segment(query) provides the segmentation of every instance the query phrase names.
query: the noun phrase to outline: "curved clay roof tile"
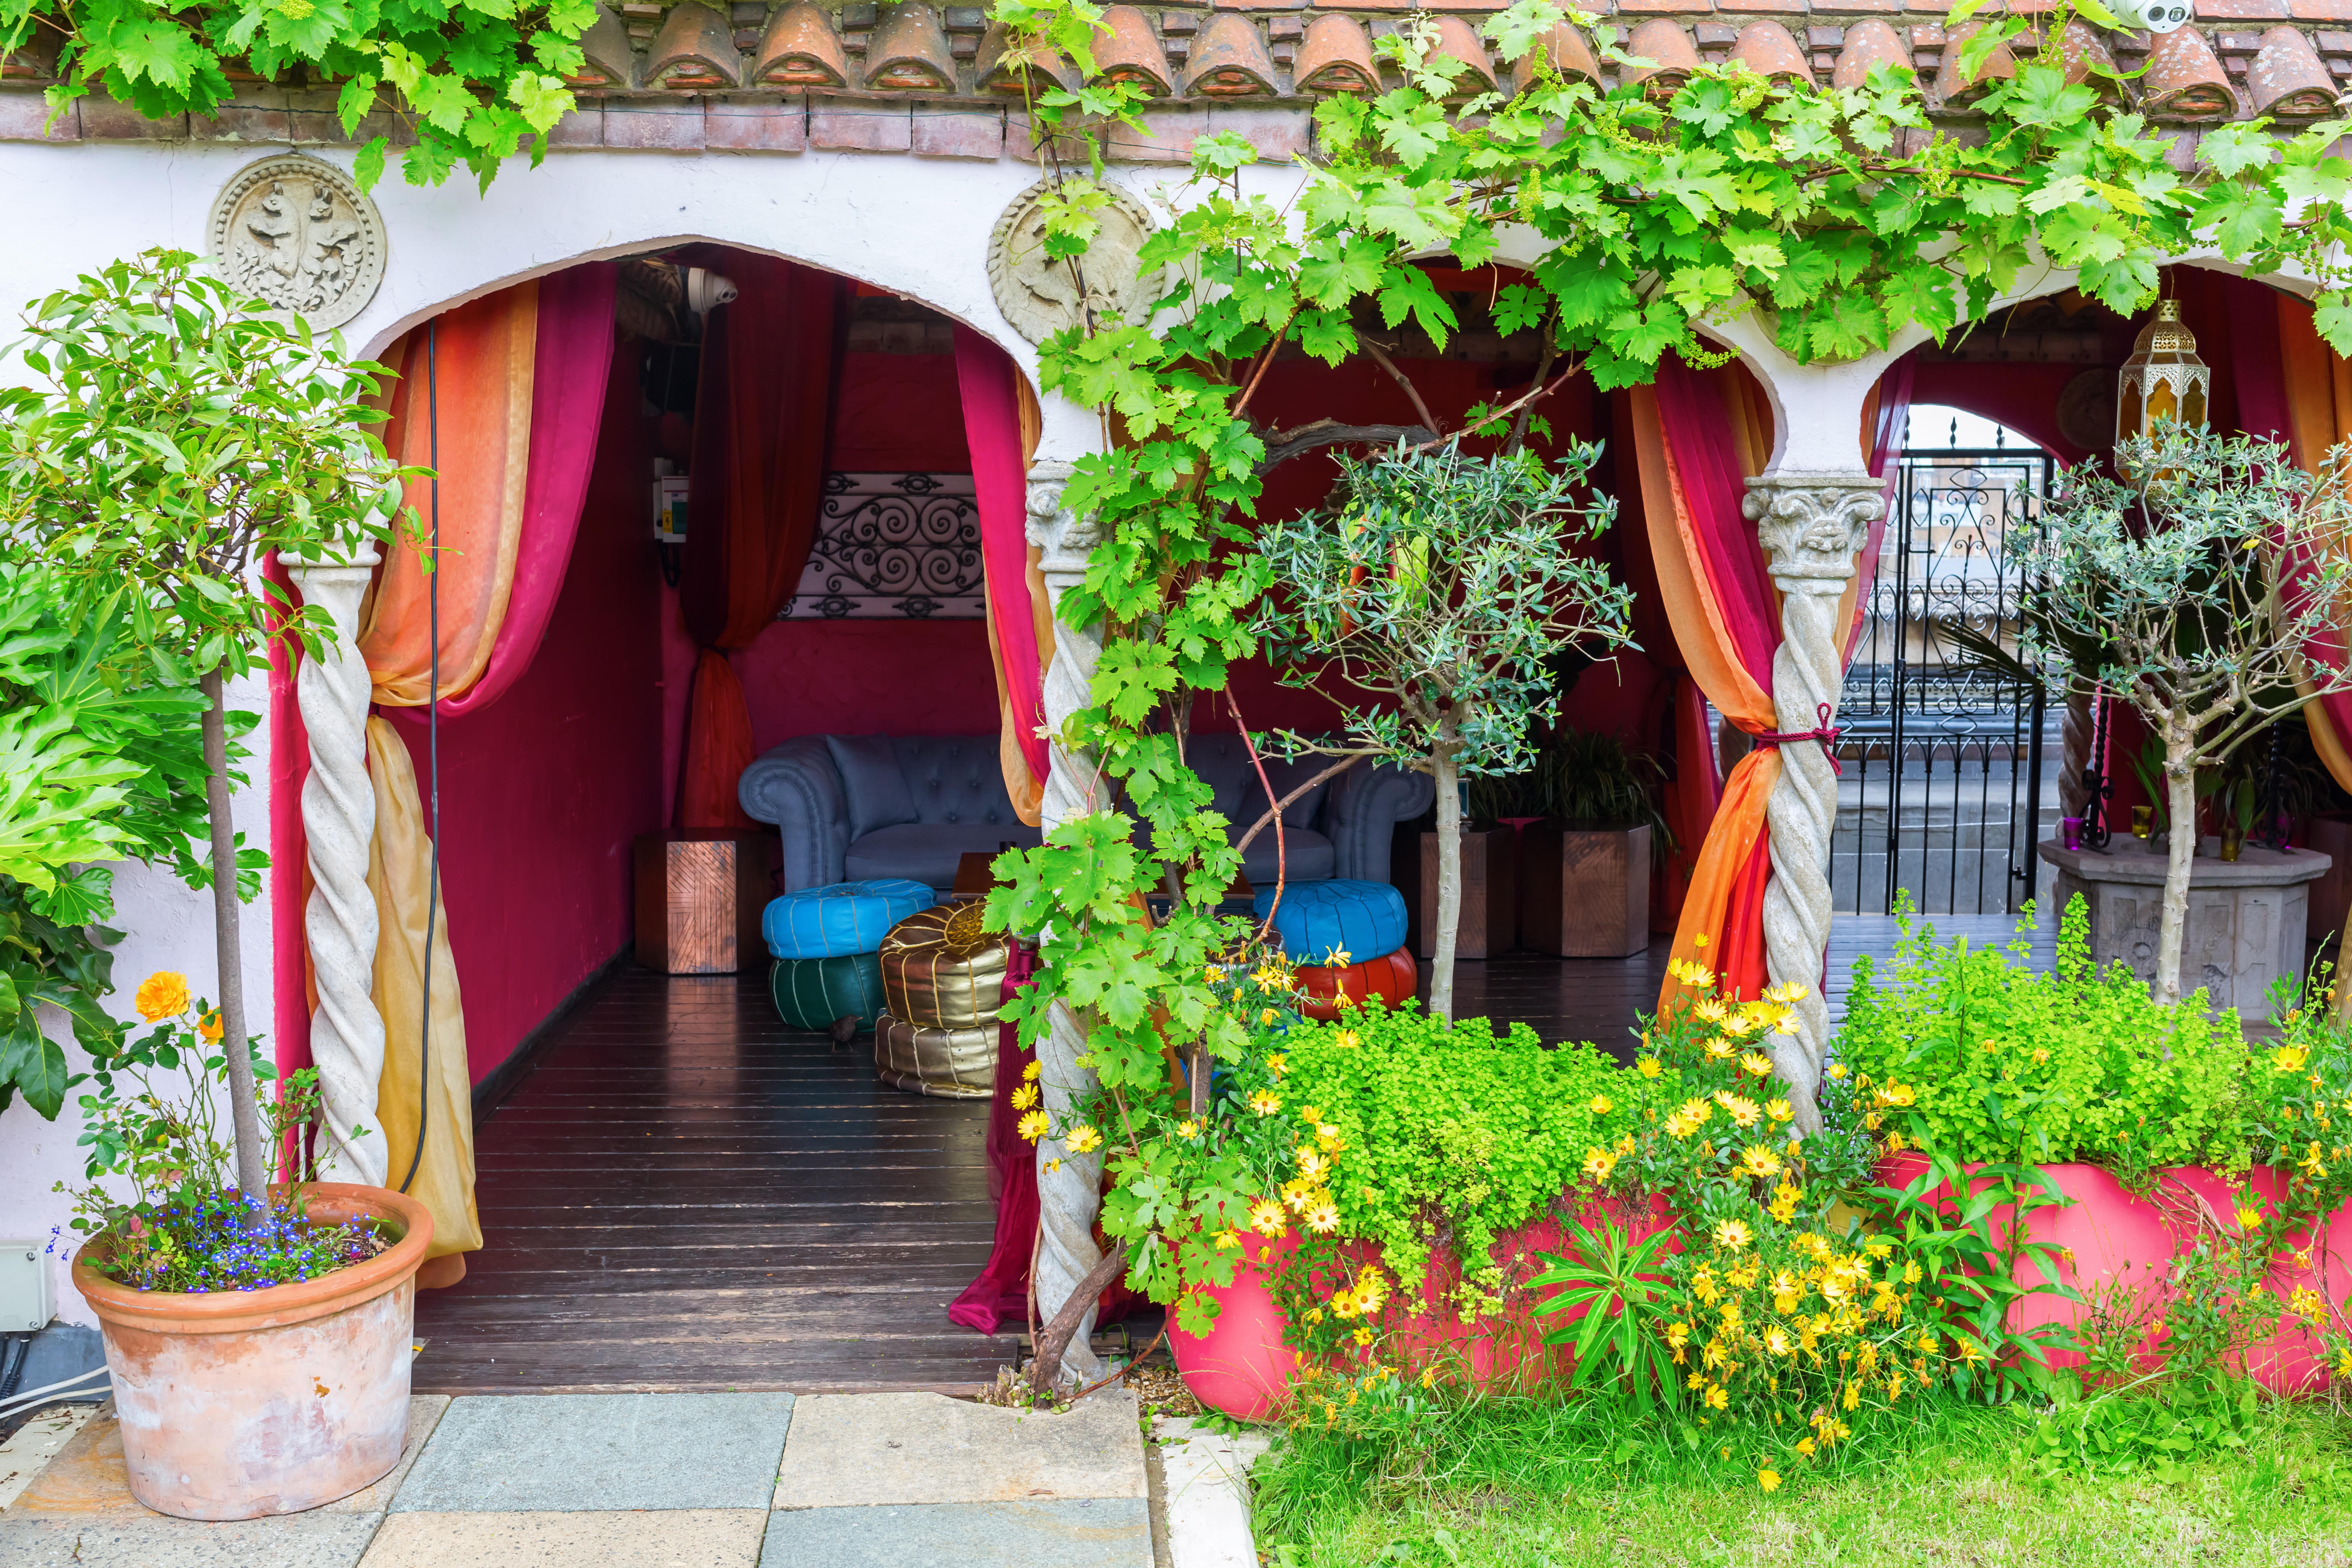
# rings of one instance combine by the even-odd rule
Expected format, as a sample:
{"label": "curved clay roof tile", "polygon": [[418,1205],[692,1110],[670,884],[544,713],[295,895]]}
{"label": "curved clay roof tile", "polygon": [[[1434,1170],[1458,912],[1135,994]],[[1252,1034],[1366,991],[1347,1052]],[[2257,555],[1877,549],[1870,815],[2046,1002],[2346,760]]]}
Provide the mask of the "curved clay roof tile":
{"label": "curved clay roof tile", "polygon": [[869,88],[887,91],[953,92],[957,85],[956,68],[938,12],[923,0],[903,0],[887,16],[867,51],[866,82]]}
{"label": "curved clay roof tile", "polygon": [[728,18],[696,0],[689,0],[669,11],[649,48],[645,79],[650,84],[686,91],[739,86],[740,61]]}
{"label": "curved clay roof tile", "polygon": [[1224,98],[1277,95],[1280,90],[1275,65],[1255,21],[1237,12],[1220,12],[1200,31],[1188,58],[1183,89],[1190,95]]}
{"label": "curved clay roof tile", "polygon": [[2105,41],[2097,30],[2079,19],[2071,19],[2061,35],[2060,47],[2065,64],[2065,80],[2070,84],[2091,84],[2099,91],[2112,95],[2120,93],[2119,84],[2111,77],[2098,73],[2116,71],[2116,63]]}
{"label": "curved clay roof tile", "polygon": [[1098,77],[1108,81],[1139,83],[1154,98],[1172,97],[1175,89],[1164,48],[1144,14],[1134,5],[1121,5],[1109,6],[1100,18],[1110,31],[1097,34],[1092,46]]}
{"label": "curved clay roof tile", "polygon": [[1651,62],[1646,68],[1624,67],[1623,82],[1643,85],[1652,97],[1668,97],[1703,63],[1689,36],[1679,23],[1662,17],[1647,21],[1633,29],[1625,47],[1628,56]]}
{"label": "curved clay roof tile", "polygon": [[2338,96],[2334,81],[2304,34],[2291,26],[2280,26],[2263,33],[2258,51],[2247,72],[2246,84],[2252,111],[2283,119],[2315,119],[2337,112]]}
{"label": "curved clay roof tile", "polygon": [[1973,78],[1964,82],[1961,79],[1961,57],[1965,44],[1980,31],[1984,24],[1974,24],[1947,37],[1934,85],[1937,105],[1947,109],[1958,108],[1983,95],[1998,80],[2014,79],[2017,68],[2015,58],[2006,44],[1994,47],[1979,67]]}
{"label": "curved clay roof tile", "polygon": [[1446,15],[1437,17],[1437,41],[1432,55],[1460,58],[1470,69],[1454,79],[1456,96],[1492,90],[1498,86],[1497,74],[1486,47],[1473,26],[1461,16]]}
{"label": "curved clay roof tile", "polygon": [[635,61],[625,26],[611,9],[600,5],[596,20],[579,40],[583,57],[583,70],[565,80],[570,87],[593,90],[603,89],[627,89],[635,85]]}
{"label": "curved clay roof tile", "polygon": [[1024,78],[1034,77],[1066,88],[1073,88],[1077,84],[1066,60],[1051,49],[1034,41],[1019,49],[1008,48],[1009,34],[1004,23],[991,23],[979,46],[975,62],[975,87],[980,93],[1016,97],[1024,97]]}
{"label": "curved clay roof tile", "polygon": [[1533,79],[1538,60],[1547,59],[1564,79],[1587,80],[1597,88],[1603,84],[1598,60],[1586,37],[1573,26],[1562,24],[1549,30],[1515,65],[1513,79],[1514,90],[1524,90]]}
{"label": "curved clay roof tile", "polygon": [[1344,15],[1325,14],[1307,24],[1294,65],[1295,81],[1299,91],[1319,93],[1346,92],[1375,93],[1380,89],[1380,75],[1371,52],[1370,38],[1360,23]]}
{"label": "curved clay roof tile", "polygon": [[2153,36],[2141,79],[2143,111],[2151,119],[2179,122],[2215,121],[2233,117],[2238,111],[2237,100],[2226,72],[2202,34],[2192,26]]}
{"label": "curved clay roof tile", "polygon": [[1859,89],[1865,85],[1871,69],[1882,63],[1891,65],[1906,76],[1916,76],[1910,50],[1895,26],[1874,17],[1845,27],[1842,47],[1833,68],[1832,85],[1838,89]]}
{"label": "curved clay roof tile", "polygon": [[1758,20],[1748,25],[1738,35],[1729,56],[1769,81],[1792,83],[1809,88],[1815,86],[1810,62],[1787,27],[1775,20]]}
{"label": "curved clay roof tile", "polygon": [[770,22],[755,58],[751,77],[754,83],[795,88],[845,88],[848,69],[843,47],[834,29],[831,14],[808,0],[800,0],[781,9]]}

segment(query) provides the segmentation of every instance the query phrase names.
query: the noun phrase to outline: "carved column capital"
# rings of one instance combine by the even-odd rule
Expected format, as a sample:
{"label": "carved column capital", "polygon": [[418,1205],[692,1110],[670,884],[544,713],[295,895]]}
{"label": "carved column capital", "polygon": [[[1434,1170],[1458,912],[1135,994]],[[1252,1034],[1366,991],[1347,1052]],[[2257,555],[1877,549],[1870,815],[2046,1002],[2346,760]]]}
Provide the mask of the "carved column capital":
{"label": "carved column capital", "polygon": [[385,1052],[384,1025],[373,1000],[373,979],[379,929],[378,912],[367,879],[375,818],[375,796],[366,766],[364,726],[372,693],[370,674],[356,645],[360,605],[377,558],[372,546],[349,563],[288,559],[284,563],[305,605],[323,612],[333,629],[318,657],[302,658],[297,676],[297,701],[308,732],[310,768],[301,792],[301,810],[313,889],[305,910],[305,935],[316,976],[318,1001],[311,1023],[311,1053],[319,1072],[325,1128],[318,1161],[322,1177],[381,1186],[388,1180],[389,1153],[377,1120],[377,1090]]}
{"label": "carved column capital", "polygon": [[1780,473],[1750,479],[1743,505],[1744,515],[1755,524],[1771,574],[1783,592],[1838,595],[1853,575],[1854,557],[1867,541],[1869,527],[1884,512],[1884,482],[1865,473]]}
{"label": "carved column capital", "polygon": [[1027,485],[1025,535],[1028,542],[1041,551],[1040,570],[1046,582],[1050,598],[1057,605],[1062,593],[1083,579],[1087,557],[1099,540],[1098,530],[1092,517],[1082,517],[1063,505],[1063,494],[1075,471],[1069,464],[1054,461],[1039,461],[1030,468]]}

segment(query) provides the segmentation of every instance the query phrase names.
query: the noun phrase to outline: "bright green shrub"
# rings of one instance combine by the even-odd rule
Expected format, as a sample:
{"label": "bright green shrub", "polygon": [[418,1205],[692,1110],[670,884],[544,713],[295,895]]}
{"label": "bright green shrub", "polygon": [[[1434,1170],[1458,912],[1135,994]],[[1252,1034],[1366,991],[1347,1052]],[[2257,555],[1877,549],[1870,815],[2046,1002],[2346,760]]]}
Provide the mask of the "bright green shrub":
{"label": "bright green shrub", "polygon": [[1286,1037],[1280,1082],[1284,1099],[1301,1117],[1339,1129],[1328,1181],[1345,1235],[1375,1240],[1404,1286],[1418,1284],[1430,1246],[1445,1230],[1452,1249],[1476,1280],[1496,1232],[1528,1220],[1576,1183],[1591,1150],[1619,1138],[1625,1123],[1621,1068],[1591,1044],[1546,1047],[1524,1022],[1497,1036],[1483,1018],[1448,1023],[1418,1012],[1391,1012],[1375,1004],[1330,1023],[1294,1026]]}
{"label": "bright green shrub", "polygon": [[1906,1107],[1883,1107],[1880,1114],[1916,1142],[1968,1162],[2095,1163],[2142,1185],[2158,1167],[2191,1163],[2226,1169],[2246,1163],[2237,1099],[2250,1059],[2234,1011],[2210,1016],[2201,989],[2175,1006],[2153,1002],[2147,985],[2120,963],[2096,973],[2089,955],[2087,914],[2079,895],[2063,911],[2053,973],[2037,974],[2024,964],[2025,939],[2002,948],[1937,943],[1933,930],[1898,910],[1903,935],[1883,973],[1867,957],[1858,960],[1834,1055],[1863,1080],[1908,1085],[1916,1100]]}

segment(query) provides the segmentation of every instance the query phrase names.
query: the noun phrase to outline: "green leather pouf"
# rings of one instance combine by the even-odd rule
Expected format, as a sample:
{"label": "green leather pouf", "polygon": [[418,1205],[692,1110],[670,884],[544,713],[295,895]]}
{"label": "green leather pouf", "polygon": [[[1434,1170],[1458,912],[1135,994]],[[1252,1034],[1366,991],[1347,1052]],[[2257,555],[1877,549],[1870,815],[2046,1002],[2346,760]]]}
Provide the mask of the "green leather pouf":
{"label": "green leather pouf", "polygon": [[870,1031],[884,1009],[879,953],[867,952],[824,958],[773,961],[771,974],[772,995],[782,1019],[793,1028],[820,1032],[828,1029],[836,1019],[846,1015],[858,1016],[860,1032]]}

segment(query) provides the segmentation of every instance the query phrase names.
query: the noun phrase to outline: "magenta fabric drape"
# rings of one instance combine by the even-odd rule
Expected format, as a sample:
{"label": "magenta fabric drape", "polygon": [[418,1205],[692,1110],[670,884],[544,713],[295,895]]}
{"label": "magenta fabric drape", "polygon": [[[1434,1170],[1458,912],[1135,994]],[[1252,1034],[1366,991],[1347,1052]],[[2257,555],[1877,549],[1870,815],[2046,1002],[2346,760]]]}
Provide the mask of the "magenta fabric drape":
{"label": "magenta fabric drape", "polygon": [[2203,345],[2203,353],[2216,357],[2226,352],[2235,390],[2239,427],[2244,434],[2284,444],[2290,443],[2292,429],[2277,316],[2278,299],[2268,288],[2243,279],[2218,275],[2207,280],[2207,286],[2221,294],[2230,331],[2227,345]]}
{"label": "magenta fabric drape", "polygon": [[1007,353],[983,336],[959,323],[953,330],[957,374],[980,521],[987,594],[1009,699],[1020,720],[1016,740],[1034,778],[1044,780],[1049,769],[1048,747],[1035,731],[1044,723],[1041,658],[1028,582],[1026,523],[1026,461],[1021,433],[1015,378],[1020,373]]}
{"label": "magenta fabric drape", "polygon": [[1742,511],[1747,480],[1727,420],[1725,393],[1716,377],[1737,371],[1702,374],[1669,356],[1662,362],[1654,387],[1662,433],[1673,458],[1696,546],[1706,558],[1694,563],[1712,588],[1715,605],[1730,645],[1751,678],[1768,692],[1771,687],[1771,659],[1780,641],[1777,597],[1755,530]]}
{"label": "magenta fabric drape", "polygon": [[1916,374],[1915,354],[1906,354],[1881,375],[1867,471],[1886,480],[1880,516],[1871,523],[1858,566],[1853,612],[1843,650],[1844,662],[1851,666],[1864,626],[1867,622],[1885,532],[1896,509],[1896,491],[1901,480],[1899,462],[1890,473],[1889,465],[1904,438]]}
{"label": "magenta fabric drape", "polygon": [[[569,565],[600,436],[614,332],[614,309],[619,268],[614,263],[588,263],[541,279],[534,349],[530,435],[525,482],[525,522],[517,551],[506,616],[482,676],[470,689],[439,703],[442,719],[457,719],[488,707],[506,692],[530,665],[542,641]],[[421,721],[421,709],[393,710]]]}
{"label": "magenta fabric drape", "polygon": [[[994,1334],[1004,1321],[1026,1324],[1029,1272],[1036,1239],[1039,1212],[1034,1150],[1016,1130],[1019,1114],[1011,1104],[1011,1094],[1023,1081],[1034,1055],[1022,1046],[1016,1025],[1001,1023],[995,1084],[985,1142],[991,1190],[998,1206],[992,1252],[982,1273],[948,1308],[950,1321],[983,1334]],[[1033,983],[1037,960],[1034,950],[1016,944],[1011,953],[1000,997],[1008,1002]]]}

